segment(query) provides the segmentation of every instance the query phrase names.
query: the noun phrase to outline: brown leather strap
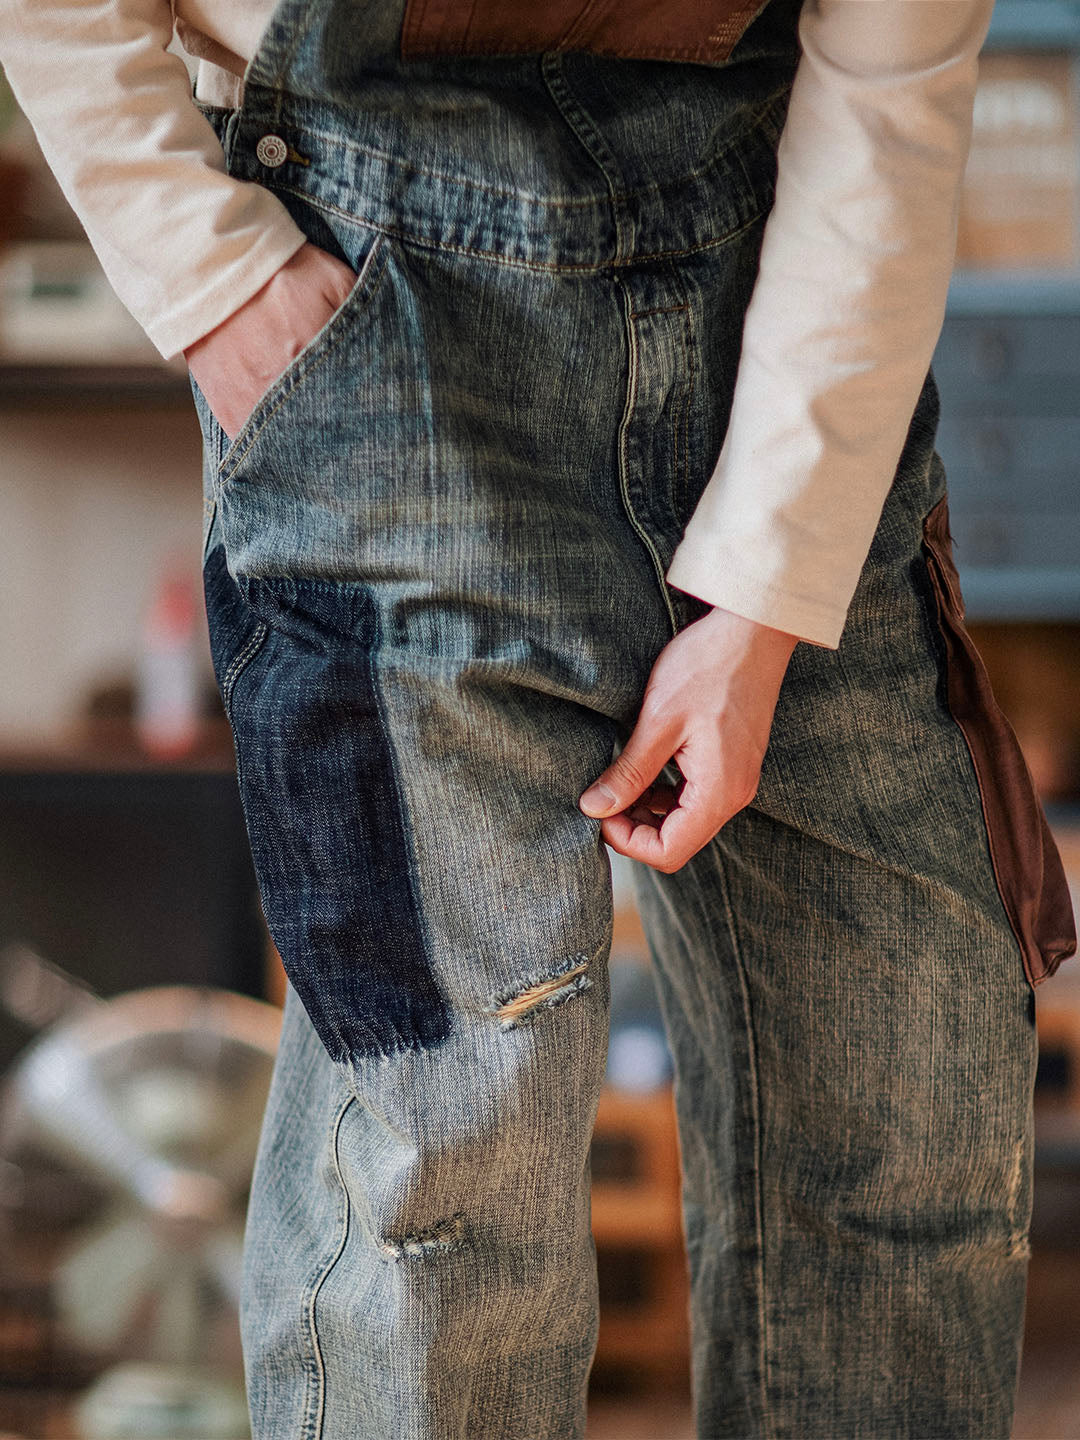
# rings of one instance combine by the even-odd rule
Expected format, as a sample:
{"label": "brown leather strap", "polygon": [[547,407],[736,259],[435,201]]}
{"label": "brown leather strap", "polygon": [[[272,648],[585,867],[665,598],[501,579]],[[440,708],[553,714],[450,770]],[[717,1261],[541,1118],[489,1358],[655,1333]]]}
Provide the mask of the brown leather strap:
{"label": "brown leather strap", "polygon": [[439,56],[506,55],[555,51],[584,51],[619,58],[722,63],[750,23],[765,7],[767,0],[603,0],[532,0],[526,5],[509,0],[407,0],[400,50],[404,59]]}

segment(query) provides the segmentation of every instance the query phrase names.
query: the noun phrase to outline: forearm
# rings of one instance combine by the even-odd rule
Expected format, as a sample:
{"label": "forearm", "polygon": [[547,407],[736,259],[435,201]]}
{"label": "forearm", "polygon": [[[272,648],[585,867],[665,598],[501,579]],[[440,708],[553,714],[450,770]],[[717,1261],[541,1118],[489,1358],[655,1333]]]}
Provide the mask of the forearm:
{"label": "forearm", "polygon": [[979,52],[989,23],[991,0],[807,0],[799,24],[803,48],[780,146],[776,198],[763,237],[760,270],[746,318],[730,422],[718,463],[668,573],[671,583],[709,602],[823,645],[836,646],[941,328],[955,250],[958,196],[968,149]]}
{"label": "forearm", "polygon": [[305,238],[279,200],[263,187],[227,176],[221,148],[211,127],[191,102],[189,78],[182,60],[166,51],[173,31],[168,0],[114,0],[108,5],[88,5],[82,0],[0,0],[0,57],[13,90],[33,126],[46,159],[82,223],[114,289],[165,356],[174,356],[219,324],[260,289],[303,243]]}

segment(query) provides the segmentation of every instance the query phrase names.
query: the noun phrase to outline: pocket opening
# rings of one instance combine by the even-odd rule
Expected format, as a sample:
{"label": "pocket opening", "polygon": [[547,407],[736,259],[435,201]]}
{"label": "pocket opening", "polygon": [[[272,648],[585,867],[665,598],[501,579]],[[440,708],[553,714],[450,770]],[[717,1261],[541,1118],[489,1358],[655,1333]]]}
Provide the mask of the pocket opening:
{"label": "pocket opening", "polygon": [[227,483],[254,443],[262,429],[308,375],[330,356],[347,331],[349,321],[373,299],[386,265],[386,236],[377,231],[362,259],[353,283],[345,298],[261,396],[235,437],[225,445],[217,458],[216,473],[220,484]]}

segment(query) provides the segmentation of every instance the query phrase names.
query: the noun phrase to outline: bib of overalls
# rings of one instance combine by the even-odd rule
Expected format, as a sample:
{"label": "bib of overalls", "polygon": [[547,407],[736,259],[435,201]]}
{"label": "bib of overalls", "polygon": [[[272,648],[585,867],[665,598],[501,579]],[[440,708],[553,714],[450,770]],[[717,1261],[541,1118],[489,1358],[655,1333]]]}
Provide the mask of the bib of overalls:
{"label": "bib of overalls", "polygon": [[400,50],[404,59],[456,55],[505,55],[559,51],[585,51],[620,58],[675,60],[712,64],[724,62],[750,23],[762,12],[768,0],[621,0],[536,0],[528,5],[507,4],[505,0],[407,0]]}

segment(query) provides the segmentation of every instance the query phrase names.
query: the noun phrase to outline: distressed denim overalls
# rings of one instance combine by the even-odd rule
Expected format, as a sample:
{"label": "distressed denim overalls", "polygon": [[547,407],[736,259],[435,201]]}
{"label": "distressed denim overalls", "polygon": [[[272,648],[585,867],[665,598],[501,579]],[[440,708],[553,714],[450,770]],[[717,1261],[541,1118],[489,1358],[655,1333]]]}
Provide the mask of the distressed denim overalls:
{"label": "distressed denim overalls", "polygon": [[[350,297],[274,385],[230,444],[196,392],[206,443],[205,584],[217,675],[236,738],[240,781],[266,915],[292,982],[249,1211],[243,1321],[254,1434],[260,1440],[543,1440],[580,1436],[597,1313],[587,1154],[606,1052],[611,892],[606,850],[576,801],[632,727],[652,663],[668,639],[704,609],[661,578],[721,448],[797,51],[798,0],[771,0],[721,66],[613,59],[584,53],[400,61],[401,0],[282,0],[252,59],[239,111],[206,108],[234,175],[272,187],[313,241],[347,259],[358,275]],[[640,870],[640,896],[676,1062],[700,1435],[799,1440],[991,1440],[1009,1435],[1024,1300],[1031,1187],[1034,984],[1071,948],[1066,920],[1043,895],[1058,874],[1052,846],[1024,861],[1042,818],[1017,752],[993,707],[954,714],[965,643],[948,556],[934,381],[928,374],[839,652],[799,645],[784,685],[757,798],[675,876]]]}

